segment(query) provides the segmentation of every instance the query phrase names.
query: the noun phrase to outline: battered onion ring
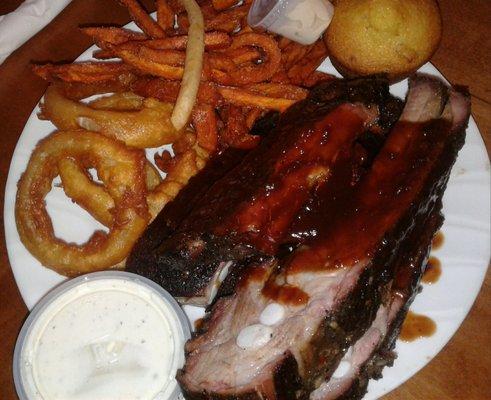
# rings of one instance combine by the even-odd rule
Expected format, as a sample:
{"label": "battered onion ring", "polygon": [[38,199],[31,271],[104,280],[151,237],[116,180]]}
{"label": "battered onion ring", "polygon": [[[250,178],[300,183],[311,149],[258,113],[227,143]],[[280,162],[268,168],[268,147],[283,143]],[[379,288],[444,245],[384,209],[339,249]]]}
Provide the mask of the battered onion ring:
{"label": "battered onion ring", "polygon": [[[63,158],[58,161],[58,167],[63,189],[68,197],[74,202],[86,210],[98,221],[109,228],[113,225],[114,221],[113,209],[115,204],[113,199],[103,185],[93,181],[88,173],[77,161],[72,158]],[[148,191],[154,190],[162,181],[159,173],[153,165],[147,161],[145,165],[145,175],[146,187]]]}
{"label": "battered onion ring", "polygon": [[[26,247],[43,265],[67,276],[72,276],[93,271],[106,269],[122,261],[129,253],[134,243],[145,229],[149,220],[144,174],[144,167],[146,160],[141,151],[137,151],[95,132],[68,131],[56,133],[41,141],[34,150],[25,172],[19,181],[15,209],[17,227],[20,238]],[[58,160],[66,157],[72,157],[83,163],[84,167],[95,167],[108,192],[114,200],[114,224],[108,234],[98,231],[83,245],[68,243],[54,236],[53,227],[45,206],[44,198],[51,189],[52,180],[58,175]]]}
{"label": "battered onion ring", "polygon": [[142,100],[142,109],[135,111],[117,111],[97,109],[69,99],[62,93],[62,89],[56,86],[50,86],[46,92],[42,106],[42,115],[53,122],[60,130],[71,130],[83,128],[88,130],[100,132],[105,135],[122,141],[129,146],[140,148],[155,147],[174,142],[179,136],[179,132],[175,129],[170,121],[173,106],[167,103],[163,103],[151,98]]}

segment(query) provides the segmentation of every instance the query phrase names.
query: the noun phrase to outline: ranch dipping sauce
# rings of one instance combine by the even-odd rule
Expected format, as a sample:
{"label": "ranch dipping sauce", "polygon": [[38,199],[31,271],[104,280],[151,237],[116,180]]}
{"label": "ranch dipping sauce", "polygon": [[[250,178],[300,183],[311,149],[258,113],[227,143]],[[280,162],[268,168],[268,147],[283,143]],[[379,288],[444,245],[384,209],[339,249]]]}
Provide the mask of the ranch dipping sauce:
{"label": "ranch dipping sauce", "polygon": [[90,400],[136,399],[147,400],[177,399],[180,391],[175,379],[176,371],[184,364],[184,343],[190,336],[189,326],[185,315],[171,296],[156,284],[146,279],[130,273],[112,271],[91,274],[68,281],[47,295],[35,308],[27,320],[19,335],[14,354],[14,380],[20,399],[34,399],[53,400],[57,399]]}

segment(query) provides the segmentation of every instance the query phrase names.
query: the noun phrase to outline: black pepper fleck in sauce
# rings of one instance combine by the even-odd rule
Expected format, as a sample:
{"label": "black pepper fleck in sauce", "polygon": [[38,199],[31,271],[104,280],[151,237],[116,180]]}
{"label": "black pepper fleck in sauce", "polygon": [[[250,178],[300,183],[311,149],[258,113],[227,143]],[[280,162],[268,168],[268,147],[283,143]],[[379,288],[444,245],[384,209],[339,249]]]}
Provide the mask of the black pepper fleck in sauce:
{"label": "black pepper fleck in sauce", "polygon": [[422,278],[422,282],[429,284],[431,284],[436,283],[439,279],[442,273],[441,264],[440,260],[437,257],[431,256],[428,261],[426,269]]}
{"label": "black pepper fleck in sauce", "polygon": [[407,342],[411,342],[420,338],[432,336],[436,331],[436,323],[430,318],[426,316],[422,315],[409,311],[403,324],[400,335],[400,340]]}

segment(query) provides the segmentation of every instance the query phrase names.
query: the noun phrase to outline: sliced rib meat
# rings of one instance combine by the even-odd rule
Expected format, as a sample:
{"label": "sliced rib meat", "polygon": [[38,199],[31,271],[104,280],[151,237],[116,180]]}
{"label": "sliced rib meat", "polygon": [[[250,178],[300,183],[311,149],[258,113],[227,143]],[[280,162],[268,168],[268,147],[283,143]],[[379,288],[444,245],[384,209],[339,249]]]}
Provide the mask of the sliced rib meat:
{"label": "sliced rib meat", "polygon": [[[432,237],[440,223],[441,198],[458,151],[463,143],[470,104],[465,96],[447,88],[440,82],[424,76],[412,77],[404,111],[369,170],[353,183],[343,179],[343,167],[333,171],[333,181],[339,191],[320,190],[313,193],[306,208],[299,213],[295,221],[304,230],[315,230],[315,235],[305,236],[291,254],[258,262],[246,269],[233,295],[218,300],[199,334],[187,346],[187,361],[178,378],[188,398],[304,399],[314,392],[314,398],[337,398],[352,391],[355,399],[360,397],[364,383],[370,375],[371,361],[392,347],[393,339],[419,279]],[[261,346],[237,346],[237,339],[244,329],[259,324],[264,309],[271,303],[281,303],[285,314],[279,323],[262,330],[269,333],[269,337],[261,337]],[[345,381],[342,388],[330,378],[351,346],[354,356],[352,379]],[[415,264],[410,268],[404,268],[404,263],[409,257]],[[400,295],[400,303],[394,303],[396,289]],[[343,158],[349,165],[350,156]]]}

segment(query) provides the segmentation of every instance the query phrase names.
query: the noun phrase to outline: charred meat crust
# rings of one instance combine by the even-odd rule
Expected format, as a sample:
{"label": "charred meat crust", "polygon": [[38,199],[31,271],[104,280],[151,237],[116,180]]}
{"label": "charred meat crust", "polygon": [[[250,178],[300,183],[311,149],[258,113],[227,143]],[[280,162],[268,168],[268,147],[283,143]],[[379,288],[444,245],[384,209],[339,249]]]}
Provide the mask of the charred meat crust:
{"label": "charred meat crust", "polygon": [[[278,128],[264,138],[260,146],[247,154],[228,149],[190,183],[159,215],[136,244],[127,262],[127,270],[147,277],[160,284],[176,297],[190,300],[194,304],[206,305],[210,300],[211,286],[217,284],[213,281],[222,262],[232,261],[223,289],[219,289],[218,297],[232,292],[245,265],[263,260],[271,256],[239,234],[231,232],[217,234],[216,229],[226,219],[233,220],[238,209],[244,205],[244,199],[254,199],[257,191],[266,186],[271,164],[286,149],[293,147],[302,130],[318,121],[341,104],[363,104],[367,109],[374,108],[373,113],[382,117],[365,132],[360,133],[357,143],[363,151],[363,164],[358,168],[366,168],[382,144],[384,135],[401,113],[401,102],[389,95],[387,81],[380,79],[339,80],[323,84],[313,90],[309,98],[295,105],[281,116]],[[261,241],[262,233],[254,233]]]}
{"label": "charred meat crust", "polygon": [[[412,172],[403,179],[392,184],[391,189],[397,189],[398,184],[405,184],[411,194],[400,207],[395,221],[383,226],[383,237],[376,236],[378,245],[370,257],[369,264],[364,267],[353,289],[331,310],[327,310],[316,333],[306,345],[298,349],[296,363],[285,364],[285,358],[278,360],[271,379],[262,378],[247,384],[247,389],[226,386],[223,390],[219,387],[213,392],[191,390],[186,385],[186,364],[178,377],[189,399],[219,398],[224,399],[304,399],[315,388],[329,378],[348,347],[360,339],[373,321],[380,304],[386,304],[389,290],[397,290],[404,299],[405,303],[390,326],[383,342],[364,365],[348,391],[344,393],[345,398],[362,398],[369,378],[379,375],[382,368],[393,359],[391,351],[408,307],[416,292],[433,235],[441,224],[441,199],[446,186],[451,168],[463,143],[465,132],[463,125],[452,126],[452,121],[435,120],[428,123],[423,130],[418,131],[417,144],[403,161]],[[285,376],[284,380],[300,383],[283,395],[278,375],[279,370]],[[383,179],[390,180],[397,171],[382,175]],[[434,144],[429,139],[431,130],[437,132]],[[193,354],[200,356],[198,346],[191,346]],[[419,182],[413,182],[415,171],[420,171]],[[406,133],[403,126],[398,135]],[[384,204],[374,205],[383,210]],[[196,358],[203,363],[206,358]],[[413,264],[411,268],[407,268],[407,263]],[[375,191],[377,186],[368,188]]]}
{"label": "charred meat crust", "polygon": [[420,281],[426,265],[431,248],[431,242],[434,235],[443,223],[443,217],[441,213],[441,200],[436,204],[435,209],[424,225],[419,225],[419,228],[413,231],[408,242],[414,246],[405,246],[401,253],[396,270],[395,283],[399,280],[399,284],[393,285],[392,294],[402,296],[404,303],[389,326],[382,342],[375,350],[373,354],[361,367],[359,372],[348,389],[340,396],[338,400],[355,400],[362,399],[365,394],[370,379],[381,379],[384,366],[391,366],[396,357],[394,348],[405,318],[411,304],[415,297],[420,291]]}
{"label": "charred meat crust", "polygon": [[200,200],[203,195],[208,189],[210,183],[219,179],[239,163],[247,153],[247,151],[232,149],[213,158],[199,174],[191,178],[189,182],[178,194],[174,200],[167,204],[150,225],[134,246],[131,253],[126,262],[126,268],[128,271],[151,277],[155,276],[155,282],[161,281],[158,278],[160,271],[157,267],[155,250],[167,239],[174,233],[183,219],[186,218],[193,208]]}

